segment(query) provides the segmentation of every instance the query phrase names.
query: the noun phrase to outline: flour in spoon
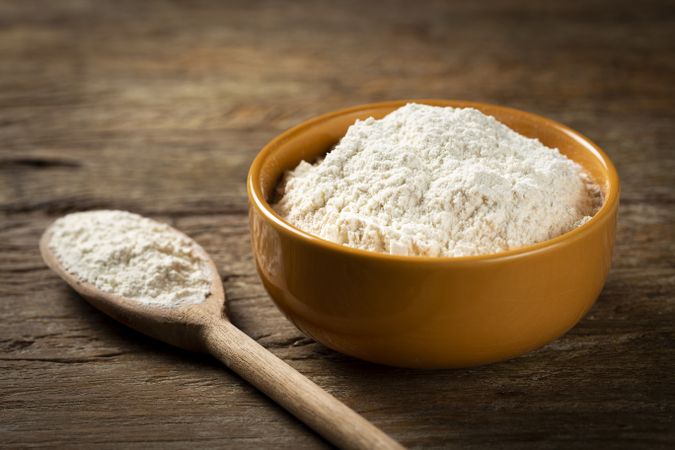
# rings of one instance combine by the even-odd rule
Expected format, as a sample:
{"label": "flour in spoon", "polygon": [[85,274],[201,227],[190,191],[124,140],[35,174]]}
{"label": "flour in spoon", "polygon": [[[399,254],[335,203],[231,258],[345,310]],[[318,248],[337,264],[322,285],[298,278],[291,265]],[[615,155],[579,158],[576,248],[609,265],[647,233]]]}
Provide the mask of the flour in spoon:
{"label": "flour in spoon", "polygon": [[68,272],[108,293],[114,294],[143,303],[170,307],[203,302],[209,294],[211,283],[206,259],[196,248],[190,239],[174,231],[167,225],[126,211],[101,210],[70,214],[56,221],[53,226],[49,247]]}
{"label": "flour in spoon", "polygon": [[492,117],[470,108],[438,107],[409,103],[379,120],[371,118],[356,121],[333,150],[317,163],[302,162],[283,177],[277,192],[279,200],[273,207],[279,215],[302,230],[333,242],[360,249],[401,255],[460,256],[496,253],[544,241],[562,234],[588,221],[602,201],[600,191],[579,165],[558,151],[517,133]]}

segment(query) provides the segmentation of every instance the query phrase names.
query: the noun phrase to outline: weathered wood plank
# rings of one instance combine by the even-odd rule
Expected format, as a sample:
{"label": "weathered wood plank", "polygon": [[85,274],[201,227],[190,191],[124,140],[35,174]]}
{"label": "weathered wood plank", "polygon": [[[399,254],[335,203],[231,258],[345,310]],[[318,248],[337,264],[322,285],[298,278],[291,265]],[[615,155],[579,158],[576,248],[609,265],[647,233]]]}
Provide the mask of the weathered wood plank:
{"label": "weathered wood plank", "polygon": [[[450,2],[292,2],[81,2],[0,2],[0,420],[1,447],[151,448],[216,447],[243,448],[324,448],[327,444],[209,357],[176,350],[119,326],[86,304],[42,265],[37,249],[37,238],[52,219],[71,211],[98,207],[128,209],[169,222],[196,238],[213,256],[225,283],[231,319],[255,339],[408,446],[420,448],[669,448],[675,441],[675,234],[675,159],[674,8],[666,2]],[[249,248],[244,181],[248,165],[260,147],[282,130],[316,114],[358,103],[408,97],[466,98],[510,105],[556,118],[591,137],[613,157],[624,183],[615,261],[602,297],[586,318],[564,337],[542,349],[512,361],[469,370],[423,372],[374,366],[337,354],[303,336],[271,303],[258,281]]]}

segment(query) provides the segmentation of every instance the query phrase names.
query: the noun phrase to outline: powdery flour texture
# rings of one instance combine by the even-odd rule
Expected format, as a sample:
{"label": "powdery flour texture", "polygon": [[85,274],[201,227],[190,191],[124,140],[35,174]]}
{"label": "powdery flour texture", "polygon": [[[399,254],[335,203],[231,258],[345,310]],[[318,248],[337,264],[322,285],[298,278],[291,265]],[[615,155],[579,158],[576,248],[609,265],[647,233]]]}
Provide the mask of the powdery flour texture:
{"label": "powdery flour texture", "polygon": [[209,295],[211,282],[206,267],[207,261],[196,250],[191,240],[166,225],[129,212],[110,210],[100,210],[70,214],[56,221],[51,229],[50,248],[67,271],[109,293],[113,293],[143,303],[169,307],[202,302]]}
{"label": "powdery flour texture", "polygon": [[438,107],[409,103],[379,120],[371,118],[353,124],[339,143],[321,160],[313,164],[304,161],[284,176],[277,193],[278,202],[273,206],[277,213],[300,229],[333,242],[360,249],[403,255],[462,256],[494,253],[543,241],[564,233],[588,220],[600,201],[600,192],[578,164],[536,140],[520,135],[492,117],[470,108]]}

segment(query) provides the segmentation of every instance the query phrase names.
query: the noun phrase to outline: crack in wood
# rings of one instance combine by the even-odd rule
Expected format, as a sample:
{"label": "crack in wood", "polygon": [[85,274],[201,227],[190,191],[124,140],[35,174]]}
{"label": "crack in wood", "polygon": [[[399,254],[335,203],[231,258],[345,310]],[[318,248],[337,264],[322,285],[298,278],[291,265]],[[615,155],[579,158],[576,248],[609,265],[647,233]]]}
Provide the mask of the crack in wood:
{"label": "crack in wood", "polygon": [[94,362],[98,362],[103,359],[110,359],[127,354],[131,354],[135,352],[123,351],[125,352],[117,352],[105,353],[83,357],[57,358],[59,357],[16,357],[14,358],[0,357],[0,361],[7,361],[9,362],[16,361],[43,362],[65,364],[78,364]]}
{"label": "crack in wood", "polygon": [[23,157],[25,158],[0,159],[0,169],[25,168],[30,168],[42,170],[56,168],[61,168],[76,169],[82,166],[82,162],[72,159],[39,157]]}

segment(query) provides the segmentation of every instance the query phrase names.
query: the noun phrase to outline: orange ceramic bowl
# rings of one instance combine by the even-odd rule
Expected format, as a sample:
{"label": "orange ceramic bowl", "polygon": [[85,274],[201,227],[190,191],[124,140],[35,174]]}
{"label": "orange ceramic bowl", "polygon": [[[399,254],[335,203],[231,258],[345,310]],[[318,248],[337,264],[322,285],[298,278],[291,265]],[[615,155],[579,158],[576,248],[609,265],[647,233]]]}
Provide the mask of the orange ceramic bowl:
{"label": "orange ceramic bowl", "polygon": [[313,160],[332,148],[356,119],[379,118],[408,102],[400,101],[363,105],[326,114],[303,123],[283,133],[264,147],[252,164],[248,178],[249,216],[252,245],[259,274],[266,289],[281,311],[302,331],[328,347],[363,360],[403,367],[430,368],[466,367],[507,359],[537,348],[560,336],[577,323],[591,307],[602,290],[610,265],[614,241],[619,199],[619,182],[615,168],[606,155],[587,138],[561,124],[530,113],[494,105],[461,101],[417,100],[418,103],[457,107],[473,107],[493,116],[521,134],[538,139],[547,146],[554,147],[583,166],[604,190],[604,203],[598,213],[586,224],[559,237],[534,245],[495,254],[457,258],[439,257],[397,256],[349,248],[306,233],[285,221],[272,210],[268,201],[284,171],[294,168],[301,160]]}

